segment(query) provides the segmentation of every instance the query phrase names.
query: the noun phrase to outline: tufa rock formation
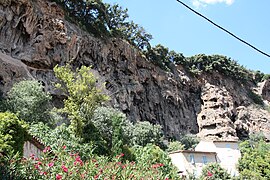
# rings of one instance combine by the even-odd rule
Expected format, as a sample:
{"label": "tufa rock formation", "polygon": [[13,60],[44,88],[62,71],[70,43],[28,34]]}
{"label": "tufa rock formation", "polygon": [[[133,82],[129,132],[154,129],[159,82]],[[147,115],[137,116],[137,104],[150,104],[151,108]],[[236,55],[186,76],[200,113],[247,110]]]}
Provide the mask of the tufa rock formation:
{"label": "tufa rock formation", "polygon": [[[107,93],[111,96],[110,105],[123,111],[133,122],[145,120],[162,125],[165,135],[169,137],[180,138],[181,134],[192,133],[204,138],[213,139],[233,139],[244,138],[253,132],[262,132],[266,135],[270,135],[270,113],[259,106],[254,105],[253,101],[249,98],[246,86],[230,78],[217,73],[205,74],[198,77],[193,77],[186,72],[184,67],[171,65],[171,72],[165,72],[148,61],[139,51],[123,40],[114,38],[103,40],[96,38],[85,32],[75,25],[65,20],[63,10],[54,3],[42,0],[0,0],[0,89],[4,94],[9,90],[13,83],[25,79],[35,79],[41,81],[47,91],[53,95],[55,101],[63,99],[62,95],[54,89],[52,84],[56,81],[52,70],[55,65],[69,63],[75,68],[83,65],[92,66],[100,82],[106,82]],[[267,82],[262,89],[263,98],[269,102],[269,82]],[[255,88],[253,83],[248,84]]]}

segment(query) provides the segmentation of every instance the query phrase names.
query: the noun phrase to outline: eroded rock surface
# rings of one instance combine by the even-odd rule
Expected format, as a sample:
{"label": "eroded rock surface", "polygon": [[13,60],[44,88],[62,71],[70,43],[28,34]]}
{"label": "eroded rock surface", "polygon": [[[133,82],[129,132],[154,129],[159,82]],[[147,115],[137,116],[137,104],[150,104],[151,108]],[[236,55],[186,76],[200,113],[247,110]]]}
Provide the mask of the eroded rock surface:
{"label": "eroded rock surface", "polygon": [[148,121],[161,124],[166,135],[170,137],[180,138],[180,134],[193,133],[205,138],[228,138],[235,139],[246,136],[253,131],[262,131],[269,134],[269,120],[270,116],[268,112],[254,106],[248,97],[246,87],[231,79],[217,74],[210,74],[195,78],[191,76],[180,66],[171,65],[171,73],[165,72],[148,61],[140,52],[123,40],[113,39],[100,40],[83,31],[78,27],[64,19],[64,12],[54,3],[41,0],[11,0],[0,1],[0,48],[1,52],[0,57],[0,89],[5,92],[16,81],[27,78],[33,78],[42,82],[46,90],[50,92],[55,98],[61,99],[61,93],[55,90],[52,84],[56,81],[52,69],[57,64],[63,65],[68,62],[75,68],[83,65],[92,66],[100,82],[106,82],[107,93],[111,96],[110,105],[121,110],[126,113],[131,121]]}

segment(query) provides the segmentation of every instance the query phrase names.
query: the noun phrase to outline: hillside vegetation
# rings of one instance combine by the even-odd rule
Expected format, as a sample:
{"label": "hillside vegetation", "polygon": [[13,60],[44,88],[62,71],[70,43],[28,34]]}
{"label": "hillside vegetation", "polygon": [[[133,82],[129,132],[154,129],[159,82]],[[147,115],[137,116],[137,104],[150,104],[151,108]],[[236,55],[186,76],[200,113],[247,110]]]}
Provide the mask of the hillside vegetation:
{"label": "hillside vegetation", "polygon": [[[135,179],[179,179],[176,168],[172,164],[167,152],[182,149],[193,149],[198,139],[189,135],[183,135],[180,141],[165,140],[161,126],[145,121],[131,123],[120,110],[105,106],[110,98],[104,91],[105,87],[98,85],[97,80],[90,67],[82,66],[75,70],[69,64],[62,66],[56,66],[53,72],[58,81],[53,87],[62,93],[65,98],[62,100],[63,107],[55,107],[52,102],[52,97],[48,92],[44,92],[43,86],[37,81],[22,81],[14,84],[5,97],[0,96],[0,179]],[[105,40],[113,37],[124,39],[136,48],[150,61],[165,71],[171,71],[171,64],[183,66],[191,75],[198,76],[204,73],[219,73],[245,83],[249,81],[256,83],[270,77],[262,73],[250,71],[229,58],[221,55],[214,55],[210,56],[202,54],[190,57],[186,57],[161,45],[151,47],[150,42],[152,36],[136,23],[129,21],[127,10],[116,4],[112,5],[104,3],[100,0],[53,0],[65,10],[66,19],[76,24],[92,35]],[[239,163],[240,174],[244,177],[269,177],[268,165],[269,159],[269,146],[261,140],[257,145],[243,143],[243,150],[244,156]],[[23,143],[33,137],[44,144],[45,148],[39,157],[31,154],[29,158],[22,158],[23,150]],[[252,167],[255,173],[246,164],[257,158],[264,166],[256,164]],[[0,1],[0,3],[6,6],[15,1]],[[219,166],[211,166],[208,168],[216,170]],[[227,173],[222,170],[223,177],[227,177]],[[246,154],[252,154],[251,160]],[[209,171],[205,170],[206,177]],[[222,177],[218,175],[212,177]]]}

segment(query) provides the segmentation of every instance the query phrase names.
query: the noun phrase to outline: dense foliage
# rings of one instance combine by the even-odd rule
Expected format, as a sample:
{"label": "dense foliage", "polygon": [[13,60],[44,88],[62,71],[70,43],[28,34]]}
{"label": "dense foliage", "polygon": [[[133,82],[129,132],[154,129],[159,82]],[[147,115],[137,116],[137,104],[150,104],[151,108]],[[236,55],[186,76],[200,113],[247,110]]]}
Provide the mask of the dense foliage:
{"label": "dense foliage", "polygon": [[28,126],[26,123],[18,119],[18,118],[15,114],[7,112],[3,113],[0,113],[0,153],[3,153],[9,155],[13,153],[14,152],[19,152],[21,155],[23,151],[23,145],[24,143],[28,138],[27,132]]}
{"label": "dense foliage", "polygon": [[241,143],[240,146],[241,153],[242,155],[240,161],[239,159],[238,168],[242,179],[270,179],[270,144],[265,142],[262,138],[257,136],[256,138],[252,138]]}
{"label": "dense foliage", "polygon": [[87,131],[87,127],[89,124],[95,110],[102,102],[108,100],[108,96],[102,93],[102,89],[97,86],[97,80],[94,76],[89,67],[84,66],[74,72],[72,71],[70,66],[61,66],[63,67],[55,66],[54,70],[56,77],[59,78],[60,82],[59,84],[56,84],[56,87],[61,89],[67,96],[68,98],[64,100],[64,108],[60,109],[62,113],[66,113],[71,122],[71,126],[70,127],[73,132],[77,137],[84,138],[85,131]]}
{"label": "dense foliage", "polygon": [[230,174],[218,164],[216,163],[211,163],[207,164],[204,168],[203,166],[201,177],[200,175],[200,179],[205,180],[215,180],[220,179],[224,180],[231,179]]}
{"label": "dense foliage", "polygon": [[64,8],[68,18],[76,22],[82,27],[89,32],[95,35],[103,38],[108,37],[117,37],[122,38],[128,40],[132,44],[136,46],[141,49],[146,48],[150,46],[149,42],[153,37],[148,33],[143,28],[136,24],[132,21],[128,21],[127,9],[124,9],[117,4],[113,5],[108,4],[101,1],[103,0],[53,0]]}
{"label": "dense foliage", "polygon": [[19,118],[27,122],[42,122],[51,124],[52,122],[50,114],[51,107],[50,103],[51,97],[49,94],[44,92],[42,86],[39,82],[35,81],[26,80],[15,84],[14,85],[8,93],[7,102],[8,110],[18,115]]}
{"label": "dense foliage", "polygon": [[132,133],[132,144],[135,145],[145,146],[149,143],[158,145],[161,147],[163,147],[163,136],[162,132],[161,127],[160,125],[153,125],[151,124],[147,121],[142,121],[144,122],[139,122],[134,125],[134,129]]}
{"label": "dense foliage", "polygon": [[170,152],[179,151],[180,150],[184,150],[185,148],[185,147],[181,142],[177,141],[173,141],[169,143],[167,151]]}
{"label": "dense foliage", "polygon": [[[151,161],[138,161],[139,163],[132,161],[121,162],[125,154],[120,154],[112,158],[111,160],[106,157],[100,157],[92,154],[90,159],[86,161],[82,161],[81,157],[77,153],[68,151],[64,145],[55,150],[53,154],[50,151],[50,147],[46,147],[44,150],[41,158],[36,157],[33,155],[28,159],[13,158],[13,161],[8,166],[8,174],[1,174],[0,177],[4,175],[12,179],[55,179],[59,180],[64,179],[105,179],[109,180],[114,179],[150,179],[154,180],[159,179],[178,179],[177,174],[172,172],[172,167],[167,158],[161,156],[162,150],[155,150],[154,157]],[[150,153],[144,151],[144,154],[140,153],[140,155],[149,155]],[[168,164],[159,163],[159,161],[168,163]],[[150,157],[142,157],[147,159]],[[152,162],[158,162],[156,163],[150,163]]]}
{"label": "dense foliage", "polygon": [[[14,114],[6,112],[0,114],[0,141],[1,153],[5,155],[0,158],[0,164],[1,178],[8,179],[100,179],[139,179],[143,178],[150,179],[177,179],[176,169],[172,165],[168,156],[158,145],[163,145],[163,137],[160,125],[153,125],[148,122],[138,122],[134,124],[130,123],[124,114],[115,109],[101,106],[101,104],[109,98],[102,93],[102,87],[98,86],[97,79],[94,77],[89,68],[83,66],[79,69],[73,72],[69,66],[57,67],[54,68],[56,76],[60,79],[56,87],[61,89],[63,93],[67,96],[63,103],[63,108],[59,109],[48,106],[41,107],[46,112],[54,113],[51,117],[56,124],[52,126],[42,119],[37,119],[42,117],[37,110],[37,116],[31,106],[22,106],[29,103],[31,98],[34,103],[38,99],[43,100],[48,95],[43,90],[41,85],[37,82],[27,81],[30,86],[30,89],[24,82],[18,83],[22,86],[15,85],[12,90],[13,95],[15,88],[17,94],[24,92],[28,97],[12,101],[10,97],[6,100],[11,108],[17,107],[16,103],[23,107],[25,111],[33,113],[33,117],[37,117],[35,121],[28,120],[30,126],[26,133],[27,124],[23,124]],[[41,141],[46,147],[41,158],[32,155],[28,160],[20,157],[25,139],[24,134],[33,136]],[[25,93],[25,87],[30,91]],[[20,87],[24,90],[19,92]],[[32,89],[37,91],[35,94]],[[13,156],[16,152],[20,153]]]}
{"label": "dense foliage", "polygon": [[219,55],[211,55],[199,54],[194,56],[188,57],[184,57],[182,53],[178,53],[174,51],[170,51],[168,48],[159,44],[154,47],[149,48],[145,53],[147,58],[155,64],[164,70],[170,71],[171,67],[171,63],[178,65],[182,65],[187,71],[194,75],[199,75],[203,73],[219,73],[237,80],[244,82],[250,81],[256,83],[265,80],[269,79],[269,74],[265,74],[259,71],[251,71],[240,65],[235,61],[225,56]]}

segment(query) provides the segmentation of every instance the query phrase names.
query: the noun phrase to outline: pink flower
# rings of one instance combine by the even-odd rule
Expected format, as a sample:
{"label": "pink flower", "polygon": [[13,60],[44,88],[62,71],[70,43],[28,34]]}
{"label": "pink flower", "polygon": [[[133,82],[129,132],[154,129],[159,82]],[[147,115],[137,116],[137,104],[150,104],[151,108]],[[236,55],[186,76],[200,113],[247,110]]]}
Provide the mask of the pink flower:
{"label": "pink flower", "polygon": [[39,170],[39,165],[35,164],[37,165],[34,165],[35,169]]}
{"label": "pink flower", "polygon": [[123,157],[125,155],[122,153],[121,152],[120,157]]}
{"label": "pink flower", "polygon": [[49,151],[50,151],[51,147],[50,149],[50,146],[48,146],[46,147],[45,148],[43,151],[45,153]]}
{"label": "pink flower", "polygon": [[54,162],[51,162],[47,165],[50,167],[52,167],[54,164]]}
{"label": "pink flower", "polygon": [[62,148],[65,150],[66,148],[65,144]]}
{"label": "pink flower", "polygon": [[30,157],[33,161],[35,157],[35,154],[32,153],[31,155],[30,153]]}
{"label": "pink flower", "polygon": [[94,176],[94,179],[98,179],[99,177],[98,173],[97,175]]}
{"label": "pink flower", "polygon": [[47,175],[47,172],[42,172],[41,170],[40,175]]}
{"label": "pink flower", "polygon": [[62,170],[67,173],[68,172],[68,168],[66,166],[62,165]]}
{"label": "pink flower", "polygon": [[164,166],[164,164],[160,163],[159,165],[160,167]]}
{"label": "pink flower", "polygon": [[158,164],[156,164],[152,165],[152,168],[158,168],[164,166],[164,164],[160,163]]}
{"label": "pink flower", "polygon": [[58,174],[56,174],[56,178],[57,180],[61,180],[62,178],[62,176]]}
{"label": "pink flower", "polygon": [[42,164],[39,160],[37,163],[37,165],[41,165]]}
{"label": "pink flower", "polygon": [[83,161],[81,160],[80,156],[77,156],[75,160],[74,165],[77,165],[78,162],[81,166],[83,165]]}
{"label": "pink flower", "polygon": [[207,173],[207,176],[211,177],[213,175],[209,170]]}

